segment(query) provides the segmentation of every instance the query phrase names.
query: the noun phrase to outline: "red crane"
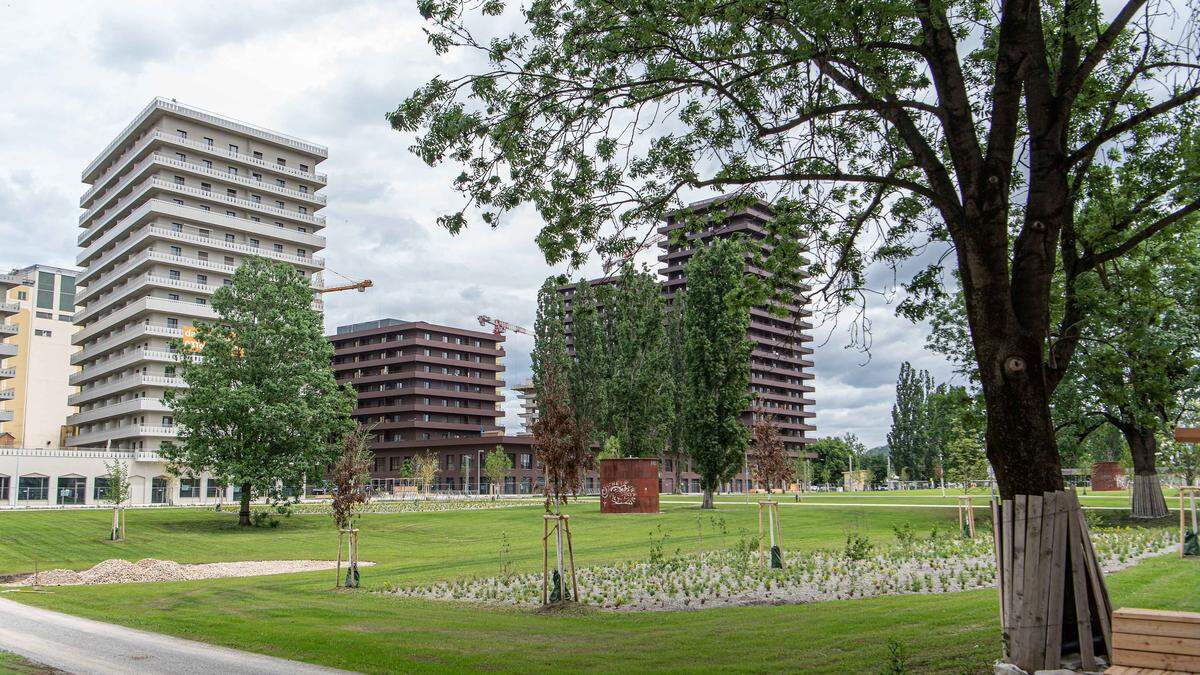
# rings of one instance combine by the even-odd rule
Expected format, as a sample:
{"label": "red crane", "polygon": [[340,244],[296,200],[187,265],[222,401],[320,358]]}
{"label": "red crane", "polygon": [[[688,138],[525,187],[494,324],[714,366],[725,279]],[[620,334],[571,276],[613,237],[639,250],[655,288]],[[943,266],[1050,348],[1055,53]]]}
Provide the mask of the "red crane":
{"label": "red crane", "polygon": [[476,318],[481,326],[492,325],[494,335],[501,335],[508,331],[528,335],[534,334],[529,329],[498,319],[493,318],[485,315],[480,315]]}

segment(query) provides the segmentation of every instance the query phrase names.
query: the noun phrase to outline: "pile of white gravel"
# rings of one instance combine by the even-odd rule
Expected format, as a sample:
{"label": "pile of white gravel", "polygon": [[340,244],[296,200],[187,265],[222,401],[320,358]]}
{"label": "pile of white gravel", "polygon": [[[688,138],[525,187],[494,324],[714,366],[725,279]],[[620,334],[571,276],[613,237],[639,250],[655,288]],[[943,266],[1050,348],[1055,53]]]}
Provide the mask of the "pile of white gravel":
{"label": "pile of white gravel", "polygon": [[[106,560],[87,570],[79,571],[64,569],[53,569],[40,572],[37,576],[37,586],[95,585],[100,584],[161,582],[258,576],[327,570],[336,567],[336,561],[302,560],[247,561],[197,564],[181,564],[176,562],[147,558],[134,562],[118,559]],[[34,574],[8,585],[17,586],[31,586],[35,584]],[[360,566],[365,567],[375,564],[370,562],[359,562]]]}

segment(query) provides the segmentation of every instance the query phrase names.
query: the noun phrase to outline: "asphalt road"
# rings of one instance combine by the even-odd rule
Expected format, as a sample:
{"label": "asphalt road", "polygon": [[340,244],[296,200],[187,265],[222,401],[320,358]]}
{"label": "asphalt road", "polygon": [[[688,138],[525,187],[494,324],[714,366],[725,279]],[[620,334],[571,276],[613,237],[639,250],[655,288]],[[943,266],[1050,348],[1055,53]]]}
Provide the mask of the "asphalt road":
{"label": "asphalt road", "polygon": [[128,628],[33,607],[0,598],[0,650],[11,652],[41,664],[71,673],[90,674],[126,673],[187,675],[200,674],[325,674],[345,672]]}

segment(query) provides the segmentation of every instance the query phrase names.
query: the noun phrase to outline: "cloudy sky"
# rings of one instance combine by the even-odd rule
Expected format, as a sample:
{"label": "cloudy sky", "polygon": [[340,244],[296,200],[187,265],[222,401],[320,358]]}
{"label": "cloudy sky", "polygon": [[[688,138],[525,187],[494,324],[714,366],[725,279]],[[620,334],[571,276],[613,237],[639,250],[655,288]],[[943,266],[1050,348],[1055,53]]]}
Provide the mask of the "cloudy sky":
{"label": "cloudy sky", "polygon": [[[331,271],[376,282],[371,291],[327,296],[327,327],[386,316],[476,328],[475,315],[487,314],[532,327],[536,289],[548,274],[565,271],[547,266],[532,240],[540,224],[531,210],[513,214],[495,231],[480,226],[453,238],[434,224],[437,216],[460,206],[460,197],[449,188],[452,169],[429,169],[406,150],[414,139],[390,130],[383,115],[435,74],[460,72],[472,65],[455,55],[437,57],[426,43],[415,0],[359,1],[296,0],[289,2],[59,2],[55,0],[2,0],[0,8],[0,146],[0,270],[32,264],[74,265],[81,169],[157,94],[327,145],[331,158],[320,166],[329,176],[325,258]],[[923,352],[926,329],[893,316],[894,298],[869,308],[874,343],[869,355],[847,348],[846,324],[817,326],[815,363],[818,436],[855,432],[869,446],[884,443],[899,365],[905,359],[946,379],[950,374],[941,358]],[[514,384],[528,377],[530,338],[510,336],[507,380]],[[508,425],[517,427],[515,403],[508,403]]]}

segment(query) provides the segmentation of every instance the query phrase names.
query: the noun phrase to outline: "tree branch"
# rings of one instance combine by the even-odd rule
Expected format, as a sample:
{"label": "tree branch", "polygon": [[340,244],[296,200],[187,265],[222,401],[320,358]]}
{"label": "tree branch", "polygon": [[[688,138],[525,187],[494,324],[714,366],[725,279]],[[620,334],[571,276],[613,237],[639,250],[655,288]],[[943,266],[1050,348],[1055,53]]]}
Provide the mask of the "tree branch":
{"label": "tree branch", "polygon": [[1069,155],[1067,159],[1068,166],[1074,164],[1091,156],[1105,143],[1134,128],[1140,124],[1166,112],[1200,98],[1200,85],[1183,92],[1154,106],[1148,108],[1132,116],[1123,122],[1101,131],[1090,141]]}

